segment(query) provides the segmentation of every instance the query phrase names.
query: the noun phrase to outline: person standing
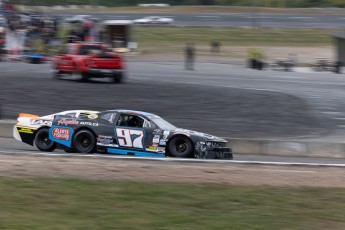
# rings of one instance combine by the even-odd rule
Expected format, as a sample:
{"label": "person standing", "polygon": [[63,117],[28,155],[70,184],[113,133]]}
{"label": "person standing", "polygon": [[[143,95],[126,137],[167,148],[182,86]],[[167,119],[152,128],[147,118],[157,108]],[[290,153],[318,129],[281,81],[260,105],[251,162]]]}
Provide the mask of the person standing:
{"label": "person standing", "polygon": [[194,70],[195,53],[194,43],[187,43],[185,49],[185,69],[188,70]]}

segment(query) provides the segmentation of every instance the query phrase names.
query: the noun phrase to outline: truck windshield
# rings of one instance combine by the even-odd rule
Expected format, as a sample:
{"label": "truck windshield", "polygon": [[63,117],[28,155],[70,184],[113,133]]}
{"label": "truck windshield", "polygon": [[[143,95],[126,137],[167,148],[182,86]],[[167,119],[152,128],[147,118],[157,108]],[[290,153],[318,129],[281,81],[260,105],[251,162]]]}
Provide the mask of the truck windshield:
{"label": "truck windshield", "polygon": [[103,51],[103,47],[101,46],[85,45],[83,46],[81,46],[79,51],[79,55],[84,55],[93,54],[97,54],[95,53],[101,54]]}

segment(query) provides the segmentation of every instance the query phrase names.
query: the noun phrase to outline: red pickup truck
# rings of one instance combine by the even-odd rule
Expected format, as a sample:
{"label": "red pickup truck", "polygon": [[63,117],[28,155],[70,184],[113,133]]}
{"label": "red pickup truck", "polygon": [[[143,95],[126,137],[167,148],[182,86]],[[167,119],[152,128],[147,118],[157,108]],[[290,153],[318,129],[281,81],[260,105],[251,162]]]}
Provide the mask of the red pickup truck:
{"label": "red pickup truck", "polygon": [[63,50],[59,54],[54,57],[52,66],[53,74],[54,78],[60,78],[61,74],[66,74],[72,78],[84,81],[88,80],[90,78],[102,78],[107,77],[112,78],[115,83],[119,83],[123,80],[124,74],[124,61],[123,57],[116,53],[112,52],[110,48],[106,44],[102,43],[83,43],[69,43],[64,46]]}

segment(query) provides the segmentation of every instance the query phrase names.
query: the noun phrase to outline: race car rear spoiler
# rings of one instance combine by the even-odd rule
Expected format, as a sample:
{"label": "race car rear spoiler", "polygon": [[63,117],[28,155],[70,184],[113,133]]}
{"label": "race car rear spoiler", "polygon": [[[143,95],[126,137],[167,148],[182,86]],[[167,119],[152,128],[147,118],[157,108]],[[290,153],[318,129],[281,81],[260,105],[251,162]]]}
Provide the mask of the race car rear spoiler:
{"label": "race car rear spoiler", "polygon": [[18,117],[18,118],[25,117],[30,117],[28,118],[32,117],[30,118],[38,117],[40,116],[32,114],[24,113],[20,113]]}

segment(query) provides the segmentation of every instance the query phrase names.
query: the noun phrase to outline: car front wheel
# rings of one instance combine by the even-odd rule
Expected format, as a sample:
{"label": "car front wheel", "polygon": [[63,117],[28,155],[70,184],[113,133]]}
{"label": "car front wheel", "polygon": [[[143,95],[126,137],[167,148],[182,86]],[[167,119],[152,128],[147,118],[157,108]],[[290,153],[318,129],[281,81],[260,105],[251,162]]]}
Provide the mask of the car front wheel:
{"label": "car front wheel", "polygon": [[187,158],[192,156],[193,151],[193,147],[192,143],[190,139],[184,136],[176,136],[178,137],[174,137],[170,142],[168,146],[169,152],[172,156],[177,157]]}

